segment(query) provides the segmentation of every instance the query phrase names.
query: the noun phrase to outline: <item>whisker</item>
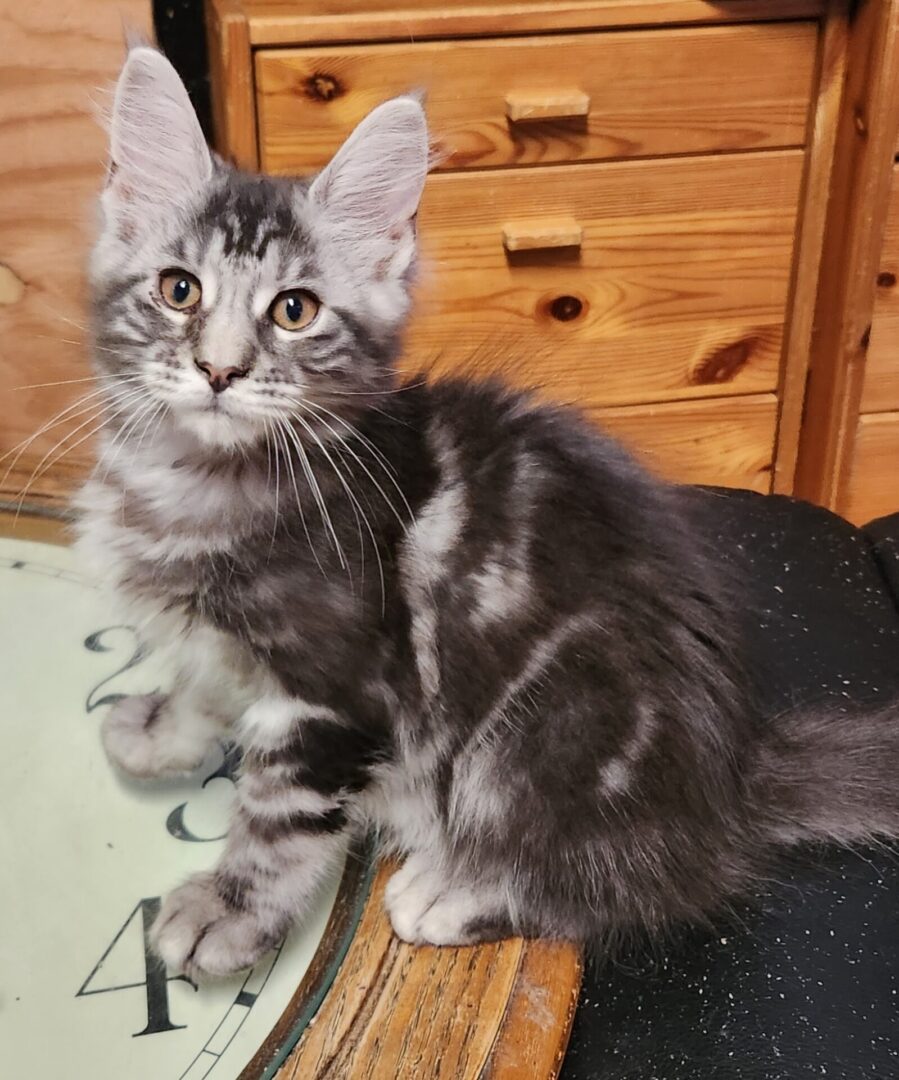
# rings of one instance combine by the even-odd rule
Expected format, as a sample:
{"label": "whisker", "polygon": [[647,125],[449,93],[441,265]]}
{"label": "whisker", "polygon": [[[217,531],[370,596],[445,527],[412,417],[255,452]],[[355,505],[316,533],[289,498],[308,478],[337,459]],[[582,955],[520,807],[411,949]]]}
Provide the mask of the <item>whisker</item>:
{"label": "whisker", "polygon": [[298,406],[307,410],[311,408],[319,412],[323,412],[341,424],[344,428],[357,437],[372,454],[396,490],[409,517],[409,521],[404,521],[384,491],[363,462],[341,436],[325,421],[319,416],[315,417],[352,456],[364,470],[402,526],[415,523],[415,515],[395,476],[395,469],[377,446],[362,433],[326,407],[310,401],[298,402],[282,394],[278,397],[279,402],[290,407]]}
{"label": "whisker", "polygon": [[[99,395],[88,395],[53,417],[33,433],[14,446],[0,457],[0,462],[15,454],[2,480],[5,481],[21,456],[30,445],[43,434],[67,420],[72,420],[85,413],[102,406],[102,401],[94,401],[88,404],[87,397],[99,397]],[[84,407],[76,409],[77,404]]]}
{"label": "whisker", "polygon": [[273,448],[273,453],[275,465],[275,489],[274,518],[269,553],[269,558],[273,548],[278,526],[279,518],[280,490],[280,469],[278,447],[276,442]]}
{"label": "whisker", "polygon": [[316,564],[327,581],[327,574],[319,559],[313,543],[303,509],[296,478],[295,470],[286,437],[283,430],[286,422],[277,417],[274,421],[276,434],[280,434],[285,453],[285,458],[296,501],[297,509],[299,513],[304,533],[309,547]]}
{"label": "whisker", "polygon": [[13,391],[20,391],[90,382],[108,379],[124,379],[135,380],[141,378],[138,374],[104,374],[74,379],[70,379],[19,386],[9,388]]}
{"label": "whisker", "polygon": [[[330,410],[313,402],[305,402],[303,406],[324,412],[340,423],[352,433],[356,435],[360,440],[370,451],[374,455],[401,498],[411,523],[415,524],[415,516],[407,499],[396,478],[395,472],[380,450],[364,435]],[[346,444],[325,420],[320,420],[338,439]],[[347,445],[347,450],[356,457],[353,451]],[[373,483],[376,483],[367,469],[366,470]],[[364,468],[366,467],[360,460],[360,464]],[[387,499],[382,490],[382,495]],[[407,522],[401,522],[404,526]]]}
{"label": "whisker", "polygon": [[[95,422],[98,416],[106,411],[106,407],[102,408],[100,413],[94,415],[67,434],[52,447],[44,456],[32,472],[31,476],[19,496],[16,516],[17,520],[22,508],[25,498],[33,483],[45,472],[65,456],[99,431],[133,404],[132,399],[119,404],[119,408],[110,415],[104,418],[99,425],[88,432],[74,443],[65,448],[61,454],[51,458],[53,454],[71,438],[85,427]],[[131,395],[139,395],[143,391],[131,391]]]}
{"label": "whisker", "polygon": [[83,324],[61,314],[53,309],[50,305],[38,300],[38,306],[43,308],[46,314],[51,317],[73,327],[78,330],[84,332],[88,332],[88,328],[87,324]]}
{"label": "whisker", "polygon": [[337,555],[341,568],[349,572],[349,566],[335,530],[322,493],[308,457],[304,448],[294,432],[289,427],[285,430],[291,433],[300,458],[301,466],[315,498],[324,527],[329,534]]}
{"label": "whisker", "polygon": [[151,428],[157,420],[156,427],[157,430],[163,418],[169,407],[165,401],[160,401],[157,407],[151,415],[144,427],[135,449],[135,456],[139,455],[140,451],[147,436]]}
{"label": "whisker", "polygon": [[359,396],[375,398],[376,399],[386,395],[403,393],[425,385],[427,381],[423,380],[415,383],[405,384],[399,387],[388,390],[354,391],[340,391],[332,389],[327,390],[329,395],[346,396]]}
{"label": "whisker", "polygon": [[380,415],[391,422],[399,424],[404,427],[411,429],[413,425],[406,421],[389,413],[385,410],[369,404],[367,409]]}
{"label": "whisker", "polygon": [[371,539],[378,567],[381,592],[381,603],[382,617],[386,609],[386,592],[383,566],[377,541],[369,520],[355,494],[324,445],[310,425],[300,415],[295,415],[295,419],[300,423],[310,436],[315,441],[341,483],[356,511],[357,529],[358,527],[360,513]]}
{"label": "whisker", "polygon": [[[87,353],[102,352],[115,356],[120,356],[122,349],[116,349],[83,339],[79,340],[62,338],[57,335],[38,334],[34,333],[29,336],[34,340],[51,341],[72,345],[84,349]],[[122,346],[138,346],[151,344],[147,339],[121,339]],[[87,328],[75,327],[82,330],[87,334]]]}
{"label": "whisker", "polygon": [[[344,447],[347,451],[360,466],[381,495],[388,507],[394,515],[402,528],[406,528],[409,524],[400,514],[388,497],[384,490],[364,463],[346,441],[326,421],[319,418],[319,422],[323,424]],[[324,451],[323,445],[315,434],[312,428],[304,424],[312,437],[317,441]],[[299,407],[305,408],[304,404]]]}
{"label": "whisker", "polygon": [[0,457],[0,463],[9,457],[14,455],[0,483],[5,483],[10,474],[15,467],[22,455],[38,438],[60,424],[75,419],[96,408],[105,404],[102,400],[104,395],[115,397],[114,393],[106,386],[84,395],[68,406],[57,413],[34,433],[9,450]]}
{"label": "whisker", "polygon": [[[354,496],[350,501],[350,506],[353,512],[356,525],[357,536],[359,545],[360,563],[360,589],[364,594],[365,572],[365,556],[364,539],[362,533],[360,514],[365,517],[365,512]],[[342,463],[347,464],[338,447],[334,448]],[[350,475],[355,479],[351,466],[347,465]],[[366,519],[366,526],[370,532],[370,527]]]}
{"label": "whisker", "polygon": [[[350,498],[350,506],[353,511],[359,544],[360,560],[360,589],[364,589],[365,573],[365,553],[360,514],[366,519],[366,527],[371,534],[370,526],[364,510],[359,503],[355,493],[350,489],[336,465],[328,459],[331,466]],[[288,425],[288,429],[295,440],[299,439],[297,435]]]}
{"label": "whisker", "polygon": [[[127,440],[128,434],[136,429],[138,424],[155,409],[157,403],[151,399],[150,401],[138,407],[134,415],[126,420],[115,434],[108,446],[104,447],[97,462],[97,470],[105,462],[105,466],[101,479],[101,483],[105,481],[113,464]],[[112,450],[112,456],[107,457]]]}
{"label": "whisker", "polygon": [[306,400],[304,404],[308,407],[319,410],[323,412],[339,423],[346,430],[355,437],[373,454],[388,473],[396,475],[396,469],[379,448],[363,433],[334,412],[316,402]]}
{"label": "whisker", "polygon": [[266,436],[267,471],[266,482],[266,492],[269,489],[271,481],[271,448],[269,423],[267,418],[263,418]]}

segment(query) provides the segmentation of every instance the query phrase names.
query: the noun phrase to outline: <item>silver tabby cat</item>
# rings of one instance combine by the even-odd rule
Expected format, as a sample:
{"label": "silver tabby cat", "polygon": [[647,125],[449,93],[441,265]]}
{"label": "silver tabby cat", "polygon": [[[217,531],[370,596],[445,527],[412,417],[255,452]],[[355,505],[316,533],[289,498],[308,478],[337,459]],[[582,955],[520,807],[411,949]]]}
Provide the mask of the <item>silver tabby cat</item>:
{"label": "silver tabby cat", "polygon": [[92,263],[95,360],[107,408],[100,462],[81,496],[80,548],[149,643],[170,651],[178,675],[168,695],[126,699],[112,709],[102,729],[112,763],[135,777],[160,777],[192,771],[223,736],[240,742],[244,757],[226,849],[215,871],[190,879],[167,898],[152,933],[169,968],[197,977],[251,966],[305,911],[353,833],[370,826],[405,860],[386,892],[395,933],[411,943],[463,944],[522,932],[598,941],[708,913],[758,875],[774,847],[807,838],[855,839],[897,831],[899,740],[882,716],[859,717],[851,724],[793,714],[768,723],[755,714],[741,665],[731,593],[672,490],[647,476],[625,453],[570,411],[537,405],[498,386],[459,381],[400,383],[394,373],[415,261],[415,216],[429,164],[425,119],[418,100],[401,96],[370,113],[323,172],[310,180],[273,179],[236,172],[210,155],[179,77],[160,54],[144,46],[131,51],[116,89],[101,230]]}

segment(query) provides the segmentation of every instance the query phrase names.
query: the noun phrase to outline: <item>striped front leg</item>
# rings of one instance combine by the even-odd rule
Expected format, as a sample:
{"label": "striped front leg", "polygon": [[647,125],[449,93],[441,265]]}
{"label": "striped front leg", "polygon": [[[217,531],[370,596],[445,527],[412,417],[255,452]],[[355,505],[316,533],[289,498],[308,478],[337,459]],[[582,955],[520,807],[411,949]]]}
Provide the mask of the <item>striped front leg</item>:
{"label": "striped front leg", "polygon": [[223,975],[252,965],[285,934],[293,922],[304,915],[345,850],[349,838],[348,803],[366,785],[371,765],[384,756],[385,740],[381,726],[350,721],[325,708],[317,708],[295,699],[270,698],[253,705],[242,721],[245,757],[237,788],[237,801],[224,856],[213,872],[196,875],[167,897],[152,930],[153,944],[170,970],[191,976]]}

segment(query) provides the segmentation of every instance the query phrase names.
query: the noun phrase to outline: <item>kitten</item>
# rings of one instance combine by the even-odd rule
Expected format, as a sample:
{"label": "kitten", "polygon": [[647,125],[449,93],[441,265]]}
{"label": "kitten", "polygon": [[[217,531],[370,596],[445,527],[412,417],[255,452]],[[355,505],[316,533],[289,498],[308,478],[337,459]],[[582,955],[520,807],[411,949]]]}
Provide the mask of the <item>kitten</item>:
{"label": "kitten", "polygon": [[855,839],[898,832],[897,738],[876,715],[843,724],[793,714],[768,725],[755,714],[741,663],[730,589],[679,507],[678,490],[659,483],[572,411],[544,406],[498,386],[456,381],[399,383],[393,369],[408,308],[415,255],[415,216],[429,161],[425,120],[418,100],[402,96],[375,109],[312,181],[274,179],[238,173],[211,156],[175,70],[159,53],[142,46],[131,51],[117,86],[111,130],[111,160],[92,272],[96,364],[109,400],[100,463],[81,495],[80,547],[150,643],[171,649],[179,674],[168,696],[132,697],[112,708],[101,733],[110,759],[129,774],[150,778],[192,771],[225,731],[242,744],[244,757],[227,847],[215,871],[196,876],[167,897],[152,933],[155,946],[173,971],[217,975],[253,964],[306,909],[353,832],[373,823],[405,861],[388,885],[386,903],[396,934],[410,943],[465,944],[517,933],[595,941],[708,913],[762,872],[773,847],[809,838]]}

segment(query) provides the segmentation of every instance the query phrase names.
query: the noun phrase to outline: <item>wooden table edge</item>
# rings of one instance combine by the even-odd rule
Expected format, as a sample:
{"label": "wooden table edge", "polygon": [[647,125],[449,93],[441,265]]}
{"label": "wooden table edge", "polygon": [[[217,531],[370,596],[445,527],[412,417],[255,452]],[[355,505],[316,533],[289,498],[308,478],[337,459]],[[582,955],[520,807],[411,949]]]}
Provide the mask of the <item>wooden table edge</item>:
{"label": "wooden table edge", "polygon": [[[407,1045],[406,1027],[421,1005],[422,996],[430,996],[428,1023],[430,1031],[451,1030],[459,1015],[475,1016],[479,1046],[488,1047],[484,1055],[473,1054],[469,1043],[444,1047],[438,1072],[428,1072],[429,1080],[555,1080],[565,1055],[579,993],[582,971],[581,949],[571,943],[524,939],[457,949],[409,946],[394,938],[383,905],[383,890],[396,864],[381,860],[367,880],[358,859],[353,859],[316,959],[276,1028],[241,1076],[241,1080],[266,1078],[315,1080],[389,1077],[393,1080],[419,1080],[421,1074],[412,1056],[397,1055],[397,1045]],[[476,982],[456,994],[443,995],[434,966],[451,954],[469,957],[483,967],[496,968],[493,996],[483,993],[483,984]],[[288,1050],[303,1009],[309,1019],[309,999],[318,983],[318,1006],[293,1048]],[[330,986],[321,987],[322,970],[333,964],[334,943],[344,939],[344,949]],[[399,988],[386,992],[386,973],[403,969]],[[362,886],[366,891],[358,921],[348,922]],[[494,1007],[485,1007],[484,1000],[494,1000]]]}

